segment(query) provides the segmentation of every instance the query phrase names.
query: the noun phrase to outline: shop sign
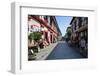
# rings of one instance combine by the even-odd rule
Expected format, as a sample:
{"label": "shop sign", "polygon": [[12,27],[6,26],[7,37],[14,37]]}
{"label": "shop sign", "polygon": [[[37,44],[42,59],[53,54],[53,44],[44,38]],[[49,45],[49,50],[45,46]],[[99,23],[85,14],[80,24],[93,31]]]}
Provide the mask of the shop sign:
{"label": "shop sign", "polygon": [[40,27],[36,25],[32,24],[34,25],[31,25],[30,31],[33,32],[39,32],[40,31]]}

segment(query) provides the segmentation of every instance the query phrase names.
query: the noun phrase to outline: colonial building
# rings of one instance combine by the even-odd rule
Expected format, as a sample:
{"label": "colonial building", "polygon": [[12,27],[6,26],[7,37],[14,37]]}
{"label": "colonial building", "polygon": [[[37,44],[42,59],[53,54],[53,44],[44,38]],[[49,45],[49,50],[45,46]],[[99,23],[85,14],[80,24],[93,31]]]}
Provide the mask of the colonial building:
{"label": "colonial building", "polygon": [[72,30],[72,34],[73,40],[77,35],[78,37],[79,40],[80,38],[83,37],[86,39],[86,43],[88,40],[87,41],[88,37],[88,18],[86,17],[73,17],[72,21],[71,21],[70,25],[73,25],[71,26]]}
{"label": "colonial building", "polygon": [[41,37],[44,41],[45,39],[46,44],[48,45],[55,42],[60,39],[61,35],[61,32],[58,26],[55,16],[47,16],[43,15],[45,16],[37,15],[28,15],[28,29],[29,33],[28,31],[29,34],[33,32],[42,32],[42,37]]}
{"label": "colonial building", "polygon": [[73,17],[71,23],[70,23],[72,31],[71,39],[72,43],[73,43],[79,47],[79,45],[81,38],[84,38],[86,42],[86,49],[87,51],[88,39],[88,17]]}

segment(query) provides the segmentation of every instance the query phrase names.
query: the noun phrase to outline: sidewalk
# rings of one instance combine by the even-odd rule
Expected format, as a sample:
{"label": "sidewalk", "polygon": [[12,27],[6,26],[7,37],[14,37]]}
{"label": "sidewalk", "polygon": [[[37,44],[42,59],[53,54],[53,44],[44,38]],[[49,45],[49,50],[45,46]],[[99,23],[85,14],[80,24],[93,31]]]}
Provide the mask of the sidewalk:
{"label": "sidewalk", "polygon": [[58,42],[54,43],[53,43],[49,45],[49,46],[45,48],[40,50],[40,52],[36,54],[36,60],[45,60],[49,55],[56,46],[58,43]]}

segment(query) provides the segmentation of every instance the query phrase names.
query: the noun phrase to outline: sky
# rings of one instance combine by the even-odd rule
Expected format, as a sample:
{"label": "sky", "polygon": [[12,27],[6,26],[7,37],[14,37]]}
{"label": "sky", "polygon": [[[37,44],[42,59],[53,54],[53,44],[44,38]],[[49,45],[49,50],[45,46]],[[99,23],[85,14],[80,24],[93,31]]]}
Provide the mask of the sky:
{"label": "sky", "polygon": [[70,26],[70,21],[71,23],[72,17],[70,16],[56,16],[56,18],[60,31],[61,29],[62,36],[64,36],[66,32],[67,27]]}

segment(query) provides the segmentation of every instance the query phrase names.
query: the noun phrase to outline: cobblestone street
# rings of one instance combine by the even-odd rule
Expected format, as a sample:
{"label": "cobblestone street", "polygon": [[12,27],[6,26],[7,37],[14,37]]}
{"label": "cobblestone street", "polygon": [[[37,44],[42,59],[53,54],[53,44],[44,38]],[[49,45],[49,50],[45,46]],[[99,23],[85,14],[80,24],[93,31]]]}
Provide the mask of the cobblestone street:
{"label": "cobblestone street", "polygon": [[78,48],[70,47],[68,45],[65,41],[60,41],[56,47],[55,47],[47,58],[47,60],[60,59],[71,59],[80,58],[84,58],[84,57],[80,55],[79,50]]}

